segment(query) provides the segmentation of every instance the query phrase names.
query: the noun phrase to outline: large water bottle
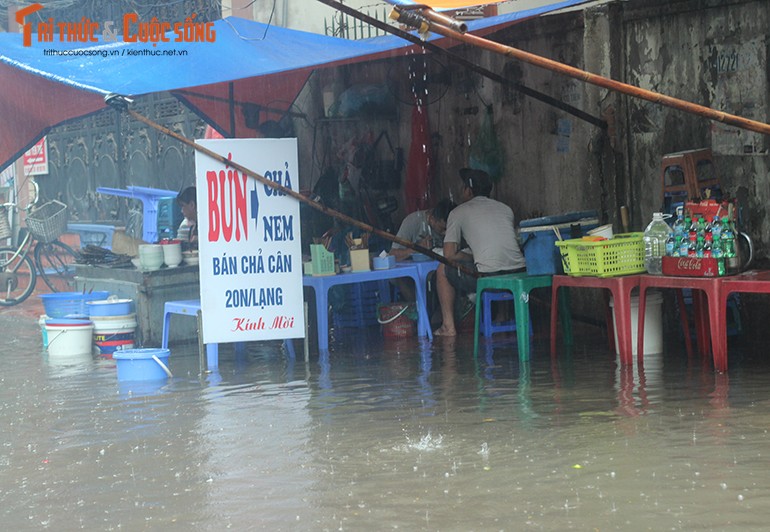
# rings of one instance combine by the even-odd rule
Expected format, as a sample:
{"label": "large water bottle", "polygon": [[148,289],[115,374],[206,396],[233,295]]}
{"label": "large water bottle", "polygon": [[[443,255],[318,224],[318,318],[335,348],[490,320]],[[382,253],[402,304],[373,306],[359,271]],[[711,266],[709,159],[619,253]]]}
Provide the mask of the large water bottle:
{"label": "large water bottle", "polygon": [[644,260],[645,267],[648,273],[658,275],[662,274],[662,258],[665,254],[666,245],[666,241],[672,229],[665,221],[661,212],[655,212],[652,221],[645,230],[643,239],[645,251]]}

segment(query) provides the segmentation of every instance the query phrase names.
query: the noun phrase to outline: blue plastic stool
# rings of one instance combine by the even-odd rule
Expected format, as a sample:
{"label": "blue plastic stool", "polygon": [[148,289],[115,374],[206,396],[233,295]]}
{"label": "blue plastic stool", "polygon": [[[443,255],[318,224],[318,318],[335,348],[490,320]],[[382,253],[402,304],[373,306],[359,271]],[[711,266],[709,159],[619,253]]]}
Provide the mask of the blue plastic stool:
{"label": "blue plastic stool", "polygon": [[[513,294],[507,291],[491,291],[487,290],[482,293],[482,307],[481,311],[482,321],[482,327],[481,332],[485,338],[491,337],[494,333],[513,332],[517,330],[515,318],[510,320],[496,324],[493,320],[492,307],[492,302],[509,301],[513,301]],[[530,319],[529,335],[532,336],[533,332],[532,324]]]}
{"label": "blue plastic stool", "polygon": [[[169,301],[164,304],[164,317],[162,337],[162,348],[168,348],[170,320],[172,314],[191,316],[197,318],[199,335],[201,328],[201,304],[200,300],[182,300],[178,301]],[[205,344],[206,362],[206,367],[210,370],[218,368],[218,344]],[[201,364],[201,371],[207,370]],[[201,363],[204,362],[201,356]]]}
{"label": "blue plastic stool", "polygon": [[[519,327],[528,331],[530,327],[529,296],[530,291],[536,288],[543,288],[552,286],[552,275],[540,275],[530,276],[525,273],[518,273],[495,276],[479,277],[476,282],[476,288],[477,298],[480,294],[483,301],[484,290],[507,291],[511,294],[514,305],[515,320]],[[518,334],[517,338],[520,361],[529,360],[530,352],[530,334]],[[475,314],[474,341],[474,357],[478,352],[478,341],[480,326],[481,305],[477,304]]]}

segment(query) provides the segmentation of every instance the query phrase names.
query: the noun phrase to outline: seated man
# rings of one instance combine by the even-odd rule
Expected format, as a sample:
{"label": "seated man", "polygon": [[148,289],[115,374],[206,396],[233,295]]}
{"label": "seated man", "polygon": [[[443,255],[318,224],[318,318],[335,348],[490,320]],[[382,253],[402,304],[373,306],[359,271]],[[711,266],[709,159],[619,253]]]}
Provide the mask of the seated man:
{"label": "seated man", "polygon": [[[497,275],[526,271],[525,259],[519,246],[514,227],[514,216],[510,207],[489,197],[493,185],[489,175],[484,171],[466,168],[459,171],[462,179],[461,204],[449,214],[443,249],[444,257],[461,264],[468,270],[482,276]],[[477,277],[456,267],[449,267],[442,263],[437,270],[437,287],[442,317],[442,326],[433,333],[439,336],[456,336],[454,309],[456,296],[475,292]],[[466,244],[469,252],[460,251],[462,241]]]}
{"label": "seated man", "polygon": [[[418,210],[406,216],[402,222],[397,235],[401,239],[429,249],[439,248],[443,247],[443,237],[446,230],[447,219],[450,212],[455,206],[450,199],[442,199],[434,208],[427,210]],[[390,253],[399,261],[409,258],[415,251],[398,243],[393,243]]]}

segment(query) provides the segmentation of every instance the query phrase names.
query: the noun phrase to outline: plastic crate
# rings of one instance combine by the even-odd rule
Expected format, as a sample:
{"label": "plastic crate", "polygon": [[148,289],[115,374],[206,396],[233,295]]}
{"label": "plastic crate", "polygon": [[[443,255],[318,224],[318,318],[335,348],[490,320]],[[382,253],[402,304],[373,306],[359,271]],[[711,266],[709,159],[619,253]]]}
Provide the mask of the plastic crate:
{"label": "plastic crate", "polygon": [[616,234],[612,239],[600,241],[591,241],[580,239],[558,241],[554,244],[560,248],[565,273],[572,276],[612,277],[645,272],[644,255],[643,233]]}
{"label": "plastic crate", "polygon": [[181,209],[175,196],[171,198],[162,198],[158,200],[157,207],[157,231],[160,238],[175,238],[179,226],[184,218],[182,214]]}
{"label": "plastic crate", "polygon": [[337,304],[332,303],[332,322],[335,329],[344,328],[360,328],[378,325],[378,307],[381,303],[380,290],[380,283],[376,281],[369,281],[361,283],[344,285],[335,287],[342,295]]}
{"label": "plastic crate", "polygon": [[312,267],[312,276],[320,276],[335,275],[335,263],[334,254],[330,252],[321,244],[312,244],[310,247],[311,251]]}

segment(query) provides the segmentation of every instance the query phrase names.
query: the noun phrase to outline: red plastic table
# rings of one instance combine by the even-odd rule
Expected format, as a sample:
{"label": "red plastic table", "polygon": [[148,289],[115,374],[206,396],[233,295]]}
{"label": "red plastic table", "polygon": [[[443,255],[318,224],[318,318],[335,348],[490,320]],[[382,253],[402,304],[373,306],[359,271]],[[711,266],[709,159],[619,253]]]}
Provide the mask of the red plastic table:
{"label": "red plastic table", "polygon": [[726,307],[729,296],[735,292],[742,292],[766,294],[770,294],[770,271],[751,270],[738,275],[722,278],[718,304],[721,310],[719,317],[719,328],[715,329],[712,342],[714,351],[714,363],[717,371],[726,371],[728,350],[727,343]]}
{"label": "red plastic table", "polygon": [[[685,277],[643,274],[641,278],[639,289],[637,352],[643,354],[644,328],[644,320],[646,309],[646,292],[648,288],[668,288],[683,289],[687,288],[693,290],[693,305],[697,339],[701,353],[708,354],[710,350],[713,354],[715,368],[719,371],[724,371],[726,367],[726,356],[722,352],[715,337],[719,336],[719,330],[726,331],[726,303],[720,303],[721,286],[726,277]],[[683,305],[680,313],[685,329],[685,341],[689,343],[689,332]],[[713,338],[709,331],[715,331]],[[688,343],[688,353],[690,348]]]}
{"label": "red plastic table", "polygon": [[[603,288],[611,291],[614,301],[614,307],[615,319],[621,364],[633,364],[633,358],[631,312],[630,298],[632,289],[638,288],[642,275],[631,275],[607,278],[591,277],[576,277],[564,275],[553,275],[551,313],[551,356],[555,356],[556,350],[556,337],[558,321],[558,306],[559,288],[564,287],[589,288]],[[613,343],[613,335],[612,322],[608,319],[608,332],[611,347]]]}

